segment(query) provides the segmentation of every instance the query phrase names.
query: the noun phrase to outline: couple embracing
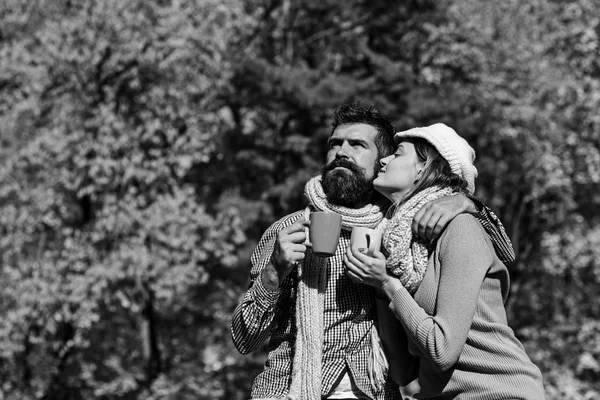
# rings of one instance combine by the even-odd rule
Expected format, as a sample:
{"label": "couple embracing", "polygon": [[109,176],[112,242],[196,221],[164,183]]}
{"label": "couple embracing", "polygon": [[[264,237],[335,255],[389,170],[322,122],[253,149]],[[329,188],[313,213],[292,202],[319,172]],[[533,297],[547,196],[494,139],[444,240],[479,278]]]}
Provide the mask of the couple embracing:
{"label": "couple embracing", "polygon": [[[504,305],[510,287],[507,266],[515,259],[511,245],[497,216],[473,196],[477,174],[474,149],[452,129],[442,123],[395,133],[391,122],[376,110],[354,104],[339,106],[334,116],[326,162],[321,175],[310,180],[305,188],[309,206],[278,220],[265,232],[251,258],[251,284],[232,316],[232,341],[243,355],[258,349],[269,338],[269,352],[264,369],[253,382],[252,399],[401,399],[400,387],[418,378],[420,389],[416,399],[545,399],[540,370],[532,363],[507,323]],[[305,243],[308,217],[312,211],[329,211],[342,215],[342,228],[336,253],[330,257],[316,256]],[[350,234],[354,227],[374,228],[382,232],[381,250],[371,254],[350,244]]]}

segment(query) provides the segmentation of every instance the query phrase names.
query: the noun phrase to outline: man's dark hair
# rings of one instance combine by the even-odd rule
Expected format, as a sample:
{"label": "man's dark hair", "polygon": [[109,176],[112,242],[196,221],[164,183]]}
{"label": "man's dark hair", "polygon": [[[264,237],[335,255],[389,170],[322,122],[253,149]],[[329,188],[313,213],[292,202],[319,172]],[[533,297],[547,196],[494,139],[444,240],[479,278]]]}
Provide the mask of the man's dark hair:
{"label": "man's dark hair", "polygon": [[354,124],[363,123],[375,127],[378,133],[375,138],[375,144],[378,151],[378,155],[380,159],[388,156],[394,153],[396,146],[394,142],[394,137],[395,131],[390,119],[381,113],[373,106],[367,108],[360,105],[359,101],[353,103],[345,104],[338,107],[335,112],[333,118],[331,135],[338,126],[345,124]]}

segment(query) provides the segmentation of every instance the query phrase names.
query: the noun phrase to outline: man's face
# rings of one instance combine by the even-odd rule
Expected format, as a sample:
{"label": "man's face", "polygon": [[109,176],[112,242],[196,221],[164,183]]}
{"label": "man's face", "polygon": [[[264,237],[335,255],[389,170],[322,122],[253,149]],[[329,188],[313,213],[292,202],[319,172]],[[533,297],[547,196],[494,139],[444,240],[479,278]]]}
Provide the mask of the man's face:
{"label": "man's face", "polygon": [[359,123],[361,124],[346,124],[338,126],[332,134],[329,140],[329,150],[327,154],[327,162],[322,172],[323,177],[322,181],[324,191],[329,201],[339,205],[350,207],[360,207],[368,202],[373,191],[372,182],[375,177],[375,172],[378,168],[378,160],[379,156],[375,141],[377,133],[376,128],[370,125]]}

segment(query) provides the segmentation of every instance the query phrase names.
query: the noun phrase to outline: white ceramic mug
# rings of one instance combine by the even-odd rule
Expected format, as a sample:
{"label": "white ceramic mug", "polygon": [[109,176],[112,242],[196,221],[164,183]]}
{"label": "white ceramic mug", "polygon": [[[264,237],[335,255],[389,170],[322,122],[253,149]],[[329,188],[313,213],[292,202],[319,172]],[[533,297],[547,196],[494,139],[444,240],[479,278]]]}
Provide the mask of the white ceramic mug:
{"label": "white ceramic mug", "polygon": [[362,227],[354,227],[351,234],[350,245],[365,249],[367,255],[372,256],[375,251],[380,251],[382,237],[381,232],[374,229]]}

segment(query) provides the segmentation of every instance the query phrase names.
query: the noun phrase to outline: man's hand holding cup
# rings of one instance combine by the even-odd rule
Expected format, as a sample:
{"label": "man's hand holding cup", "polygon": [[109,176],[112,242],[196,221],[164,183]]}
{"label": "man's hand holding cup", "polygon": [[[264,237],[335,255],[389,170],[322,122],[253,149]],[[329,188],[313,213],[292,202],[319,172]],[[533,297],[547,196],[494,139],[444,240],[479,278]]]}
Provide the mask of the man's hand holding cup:
{"label": "man's hand holding cup", "polygon": [[277,273],[279,285],[287,277],[293,268],[304,259],[307,246],[304,244],[306,240],[306,229],[310,224],[309,220],[302,222],[297,222],[283,229],[278,233],[271,258],[271,262]]}

